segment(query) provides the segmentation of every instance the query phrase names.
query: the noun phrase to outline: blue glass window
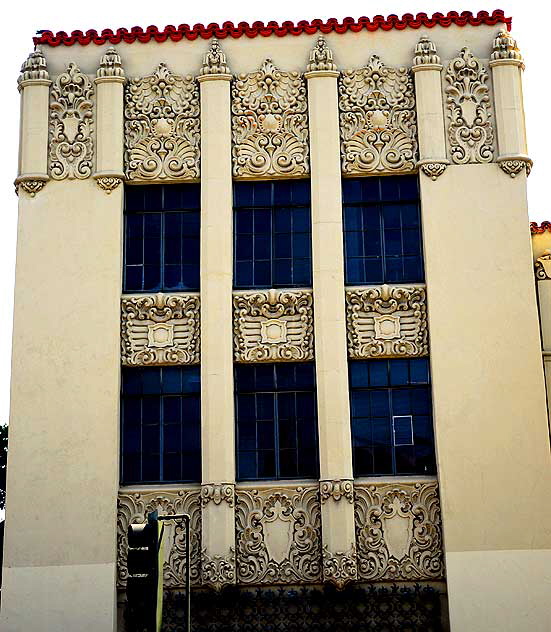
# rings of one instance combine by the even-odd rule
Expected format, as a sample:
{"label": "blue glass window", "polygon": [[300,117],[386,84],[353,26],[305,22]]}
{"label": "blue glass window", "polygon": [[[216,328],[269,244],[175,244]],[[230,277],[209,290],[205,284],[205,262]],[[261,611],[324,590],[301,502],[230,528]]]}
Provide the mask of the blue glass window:
{"label": "blue glass window", "polygon": [[200,416],[200,369],[196,366],[168,367],[123,368],[122,378],[121,437],[121,478],[123,484],[171,482],[197,482],[201,481]]}
{"label": "blue glass window", "polygon": [[353,361],[349,364],[354,476],[408,474],[434,474],[436,470],[435,461],[429,369],[428,359],[424,358]]}
{"label": "blue glass window", "polygon": [[256,288],[310,286],[312,281],[311,251],[310,180],[289,180],[291,181],[234,182],[234,286],[239,289]]}
{"label": "blue glass window", "polygon": [[345,267],[345,283],[351,285],[412,282],[423,282],[424,277],[419,202],[418,179],[416,175],[373,177],[343,179],[343,204]]}
{"label": "blue glass window", "polygon": [[195,291],[199,289],[200,199],[200,185],[196,183],[184,184],[129,186],[125,187],[125,232],[123,292],[173,291],[180,290]]}
{"label": "blue glass window", "polygon": [[318,454],[315,367],[313,363],[278,363],[274,364],[235,365],[237,447],[238,480],[270,479],[319,478]]}

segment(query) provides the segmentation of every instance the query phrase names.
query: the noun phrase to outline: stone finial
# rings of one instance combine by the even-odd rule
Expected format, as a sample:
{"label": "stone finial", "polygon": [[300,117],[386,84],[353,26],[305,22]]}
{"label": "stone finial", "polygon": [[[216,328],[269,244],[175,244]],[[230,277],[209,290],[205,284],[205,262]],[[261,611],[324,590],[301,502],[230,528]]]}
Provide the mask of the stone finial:
{"label": "stone finial", "polygon": [[438,56],[435,44],[427,37],[423,36],[416,45],[415,50],[415,55],[413,59],[413,65],[440,64],[441,62],[440,57]]}
{"label": "stone finial", "polygon": [[122,67],[122,62],[120,56],[114,47],[109,47],[105,53],[101,58],[99,67],[97,71],[97,78],[117,77],[124,78],[125,76],[124,70]]}
{"label": "stone finial", "polygon": [[516,40],[505,30],[500,30],[493,42],[493,51],[491,55],[491,61],[504,60],[514,60],[522,62],[522,56],[517,46]]}
{"label": "stone finial", "polygon": [[327,44],[323,36],[319,36],[315,47],[311,50],[309,60],[307,67],[307,72],[322,71],[337,71],[337,67],[333,60],[333,53]]}
{"label": "stone finial", "polygon": [[23,81],[34,80],[49,80],[49,73],[48,75],[46,60],[41,50],[38,47],[34,52],[30,53],[28,57],[22,65],[21,68],[21,73],[18,79],[19,86]]}
{"label": "stone finial", "polygon": [[230,70],[227,64],[226,56],[221,47],[218,39],[213,38],[210,48],[204,56],[203,60],[203,64],[200,71],[200,75],[230,74]]}

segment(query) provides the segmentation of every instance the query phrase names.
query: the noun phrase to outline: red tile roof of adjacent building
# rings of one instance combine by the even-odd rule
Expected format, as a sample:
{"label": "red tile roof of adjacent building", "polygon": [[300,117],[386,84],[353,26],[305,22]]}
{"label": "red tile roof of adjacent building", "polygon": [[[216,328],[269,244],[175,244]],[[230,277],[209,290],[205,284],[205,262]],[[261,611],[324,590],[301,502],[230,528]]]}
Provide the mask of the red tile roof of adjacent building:
{"label": "red tile roof of adjacent building", "polygon": [[530,222],[530,229],[532,234],[541,234],[547,231],[551,232],[551,222],[549,221],[544,221],[539,225],[538,226],[537,222]]}
{"label": "red tile roof of adjacent building", "polygon": [[348,17],[340,21],[334,18],[324,21],[318,19],[310,21],[299,21],[296,25],[289,20],[280,24],[272,20],[266,24],[257,21],[249,25],[246,21],[235,25],[231,22],[224,22],[221,26],[215,23],[206,25],[197,24],[192,27],[184,23],[176,27],[170,24],[161,29],[152,25],[144,29],[140,27],[120,28],[116,30],[104,29],[99,33],[95,30],[82,31],[76,30],[68,34],[62,31],[56,33],[46,30],[40,32],[34,39],[34,43],[52,46],[80,44],[85,45],[92,43],[99,45],[109,44],[156,41],[163,42],[167,40],[178,41],[183,39],[194,40],[198,38],[208,39],[212,37],[223,39],[227,37],[238,38],[244,36],[251,38],[258,36],[266,37],[272,35],[278,36],[322,33],[327,34],[332,32],[343,33],[347,31],[358,32],[362,30],[374,31],[380,29],[384,30],[412,28],[432,28],[436,26],[448,27],[453,24],[460,26],[470,25],[477,26],[483,24],[488,25],[505,24],[510,31],[512,18],[506,17],[503,10],[495,10],[491,13],[481,10],[476,15],[468,11],[461,12],[435,13],[430,17],[425,13],[405,14],[400,18],[396,15],[383,16],[379,15],[372,18],[362,17],[356,20]]}

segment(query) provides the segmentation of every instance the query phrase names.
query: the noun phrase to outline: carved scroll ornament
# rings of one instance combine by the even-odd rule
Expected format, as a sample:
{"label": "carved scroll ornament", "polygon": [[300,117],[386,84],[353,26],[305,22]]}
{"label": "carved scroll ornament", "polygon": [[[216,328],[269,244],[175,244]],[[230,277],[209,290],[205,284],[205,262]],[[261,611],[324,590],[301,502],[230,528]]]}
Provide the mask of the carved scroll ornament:
{"label": "carved scroll ornament", "polygon": [[449,121],[448,130],[448,137],[452,161],[457,164],[478,163],[490,163],[493,158],[493,146],[494,134],[490,120],[491,116],[490,99],[488,85],[488,74],[482,62],[473,56],[469,49],[465,46],[457,57],[449,63],[445,77],[448,85],[445,90],[446,95],[447,116]]}
{"label": "carved scroll ornament", "polygon": [[551,279],[551,249],[546,249],[542,255],[536,260],[535,264],[535,268],[536,278],[539,280],[544,280]]}
{"label": "carved scroll ornament", "polygon": [[121,349],[122,363],[126,366],[176,364],[199,364],[200,344],[200,300],[198,294],[174,295],[159,293],[155,295],[125,296],[121,301],[122,320],[121,327]]}
{"label": "carved scroll ornament", "polygon": [[334,584],[339,588],[343,588],[347,582],[357,580],[357,561],[356,548],[353,542],[348,550],[331,553],[325,544],[323,548],[323,580]]}
{"label": "carved scroll ornament", "polygon": [[209,483],[207,484],[202,484],[201,489],[201,500],[202,506],[206,506],[211,500],[215,505],[219,505],[225,501],[230,507],[233,507],[235,503],[235,487],[233,483]]}
{"label": "carved scroll ornament", "polygon": [[395,580],[434,580],[444,577],[440,505],[437,483],[432,481],[409,483],[355,484],[355,513],[359,579],[368,581]]}
{"label": "carved scroll ornament", "polygon": [[416,168],[417,154],[415,99],[412,77],[408,69],[385,66],[377,55],[373,55],[366,67],[343,72],[339,80],[339,97],[342,163],[343,173],[347,174],[411,172]]}
{"label": "carved scroll ornament", "polygon": [[300,361],[312,359],[314,355],[313,338],[313,300],[311,291],[285,291],[272,289],[265,291],[241,294],[234,294],[234,359],[239,362],[270,362],[276,360]]}
{"label": "carved scroll ornament", "polygon": [[285,72],[276,68],[268,58],[257,72],[238,75],[232,86],[232,109],[233,171],[234,177],[283,176],[298,176],[309,173],[306,84],[303,76],[296,72]]}
{"label": "carved scroll ornament", "polygon": [[235,551],[231,547],[228,556],[218,555],[209,556],[204,548],[201,554],[201,581],[202,585],[210,586],[216,590],[220,590],[223,586],[235,583],[235,573],[236,569],[235,562]]}
{"label": "carved scroll ornament", "polygon": [[141,181],[162,180],[192,180],[199,178],[200,130],[200,114],[198,82],[191,76],[182,77],[170,71],[164,63],[160,63],[154,74],[144,77],[130,80],[125,88],[125,153],[126,175],[129,180]]}
{"label": "carved scroll ornament", "polygon": [[424,287],[418,286],[403,287],[383,285],[382,286],[351,289],[346,291],[348,352],[351,358],[410,356],[422,356],[428,354],[428,341],[426,299],[426,291]]}
{"label": "carved scroll ornament", "polygon": [[50,93],[49,158],[49,171],[52,178],[57,180],[70,179],[86,179],[92,174],[93,166],[93,134],[94,130],[93,109],[94,86],[88,77],[82,73],[76,64],[70,63],[66,71],[60,74],[53,83]]}
{"label": "carved scroll ornament", "polygon": [[329,501],[331,499],[337,502],[345,498],[351,505],[354,501],[353,486],[353,481],[348,479],[337,479],[335,480],[324,480],[320,481],[320,501],[322,505]]}

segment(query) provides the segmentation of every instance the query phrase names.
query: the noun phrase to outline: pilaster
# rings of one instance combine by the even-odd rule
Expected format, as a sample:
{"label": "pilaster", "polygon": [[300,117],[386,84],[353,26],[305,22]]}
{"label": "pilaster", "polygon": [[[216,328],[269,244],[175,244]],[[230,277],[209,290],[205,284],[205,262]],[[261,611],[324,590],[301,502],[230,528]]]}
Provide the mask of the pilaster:
{"label": "pilaster", "polygon": [[321,37],[311,54],[307,73],[310,134],[314,315],[320,466],[320,487],[323,533],[323,579],[341,585],[357,576],[354,522],[353,486],[349,400],[344,285],[344,262],[343,255],[340,147],[337,82],[338,72],[325,41]]}
{"label": "pilaster", "polygon": [[551,316],[551,250],[547,248],[535,262],[535,270],[537,282],[537,290],[542,344],[542,348],[547,394],[548,418],[551,422]]}
{"label": "pilaster", "polygon": [[231,76],[218,40],[214,40],[205,57],[200,77],[201,119],[201,313],[202,463],[202,582],[218,588],[224,584],[235,583],[235,445],[234,432],[232,298],[232,234],[233,230],[231,152],[230,89]]}

